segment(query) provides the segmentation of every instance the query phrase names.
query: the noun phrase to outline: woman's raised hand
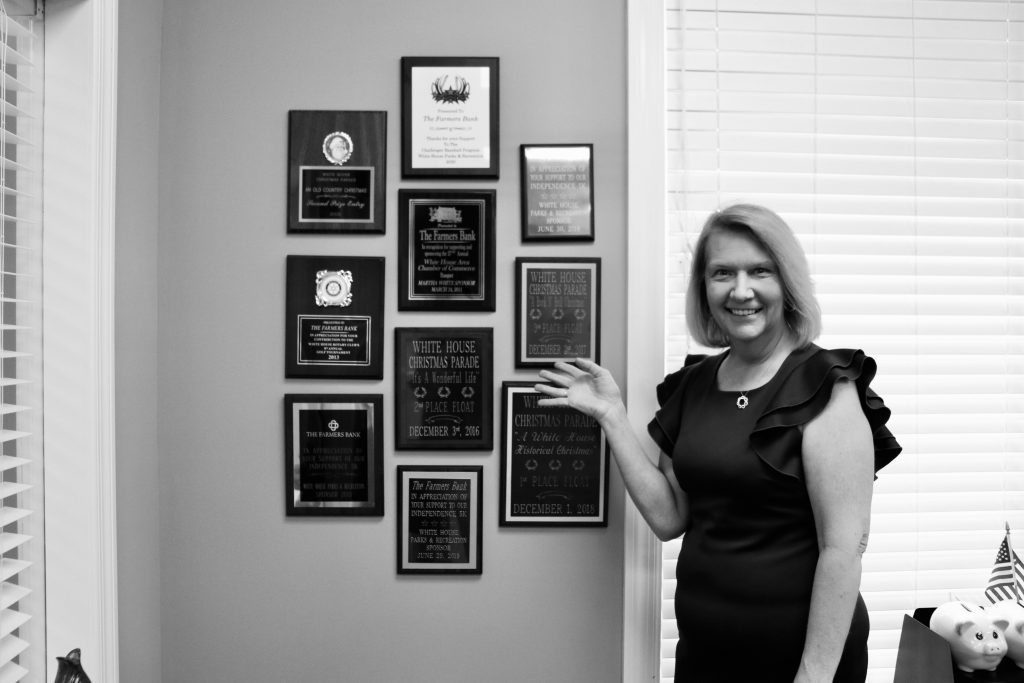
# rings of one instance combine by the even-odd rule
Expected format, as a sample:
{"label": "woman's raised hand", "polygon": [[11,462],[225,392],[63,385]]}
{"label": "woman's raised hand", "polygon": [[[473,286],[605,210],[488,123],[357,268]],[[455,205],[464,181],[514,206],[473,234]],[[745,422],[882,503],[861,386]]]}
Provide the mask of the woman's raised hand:
{"label": "woman's raised hand", "polygon": [[618,386],[610,372],[593,362],[585,359],[576,359],[573,363],[557,362],[552,370],[541,370],[538,376],[548,384],[536,384],[534,389],[546,395],[537,403],[542,406],[568,406],[594,418],[599,422],[621,403],[621,394]]}

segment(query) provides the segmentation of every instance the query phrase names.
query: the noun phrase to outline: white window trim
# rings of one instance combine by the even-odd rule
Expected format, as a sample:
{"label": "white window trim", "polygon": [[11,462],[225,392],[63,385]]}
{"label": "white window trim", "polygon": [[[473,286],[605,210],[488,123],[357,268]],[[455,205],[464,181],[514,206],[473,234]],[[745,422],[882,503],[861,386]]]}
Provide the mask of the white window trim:
{"label": "white window trim", "polygon": [[[665,357],[665,200],[664,41],[664,3],[645,0],[627,0],[628,97],[628,251],[627,378],[625,387],[630,421],[641,435],[646,433],[646,425],[657,408],[654,388],[663,377],[662,364],[650,361]],[[661,546],[626,495],[625,520],[623,650],[623,682],[652,681],[660,679]],[[655,460],[659,454],[651,441],[650,457]]]}
{"label": "white window trim", "polygon": [[87,0],[80,2],[48,2],[45,26],[44,199],[44,423],[47,627],[47,681],[56,678],[56,658],[75,648],[82,649],[83,665],[93,681],[118,682],[117,579],[114,426],[114,226],[118,0]]}

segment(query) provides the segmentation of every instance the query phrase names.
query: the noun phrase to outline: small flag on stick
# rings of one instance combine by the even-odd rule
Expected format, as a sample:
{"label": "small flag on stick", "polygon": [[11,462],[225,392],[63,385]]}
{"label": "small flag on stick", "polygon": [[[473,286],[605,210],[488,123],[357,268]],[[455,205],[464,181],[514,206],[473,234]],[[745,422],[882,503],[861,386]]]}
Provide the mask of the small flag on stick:
{"label": "small flag on stick", "polygon": [[1008,522],[1005,536],[999,548],[995,562],[985,593],[991,603],[995,603],[1004,600],[1020,601],[1024,596],[1024,565],[1018,555],[1013,551]]}

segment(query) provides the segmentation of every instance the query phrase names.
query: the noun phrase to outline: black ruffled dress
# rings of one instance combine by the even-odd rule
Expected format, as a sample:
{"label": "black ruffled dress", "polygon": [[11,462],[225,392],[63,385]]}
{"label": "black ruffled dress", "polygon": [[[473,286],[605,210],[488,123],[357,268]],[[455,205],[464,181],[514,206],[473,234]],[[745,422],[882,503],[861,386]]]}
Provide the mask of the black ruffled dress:
{"label": "black ruffled dress", "polygon": [[[691,523],[684,537],[676,569],[675,608],[680,637],[677,649],[676,680],[688,683],[792,683],[802,654],[818,552],[815,524],[803,476],[801,427],[823,411],[838,378],[854,381],[875,439],[875,472],[896,457],[902,449],[885,426],[891,412],[868,386],[877,371],[875,361],[859,350],[826,350],[812,344],[789,355],[769,384],[747,392],[748,408],[737,409],[738,392],[718,390],[717,371],[726,354],[689,357],[683,369],[667,376],[657,391],[661,407],[648,427],[651,436],[673,460],[674,471],[689,500]],[[862,683],[866,678],[868,615],[860,597],[835,682]]]}

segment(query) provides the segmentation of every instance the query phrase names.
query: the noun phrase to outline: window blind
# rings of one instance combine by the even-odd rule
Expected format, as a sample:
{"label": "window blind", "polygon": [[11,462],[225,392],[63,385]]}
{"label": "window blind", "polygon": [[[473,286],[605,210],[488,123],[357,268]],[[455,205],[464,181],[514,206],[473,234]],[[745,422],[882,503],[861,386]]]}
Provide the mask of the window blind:
{"label": "window blind", "polygon": [[[666,3],[667,201],[668,231],[666,372],[678,368],[686,354],[707,352],[690,341],[683,315],[690,251],[705,217],[717,207],[742,200],[773,207],[794,229],[807,251],[824,315],[823,347],[862,347],[879,362],[874,386],[894,412],[890,424],[905,452],[879,475],[874,492],[871,539],[864,560],[862,591],[871,614],[869,681],[891,683],[903,615],[956,597],[984,602],[983,591],[1008,522],[1017,548],[1024,547],[1024,55],[1024,0],[670,0]],[[672,601],[678,540],[663,546],[662,680],[671,679],[676,634]]]}
{"label": "window blind", "polygon": [[34,19],[14,19],[0,0],[0,221],[0,411],[0,499],[0,552],[0,683],[37,679],[46,673],[43,630],[42,451],[40,407],[40,301],[42,281],[40,270],[41,214],[40,135],[38,113],[42,110],[34,59],[42,52],[37,47]]}

